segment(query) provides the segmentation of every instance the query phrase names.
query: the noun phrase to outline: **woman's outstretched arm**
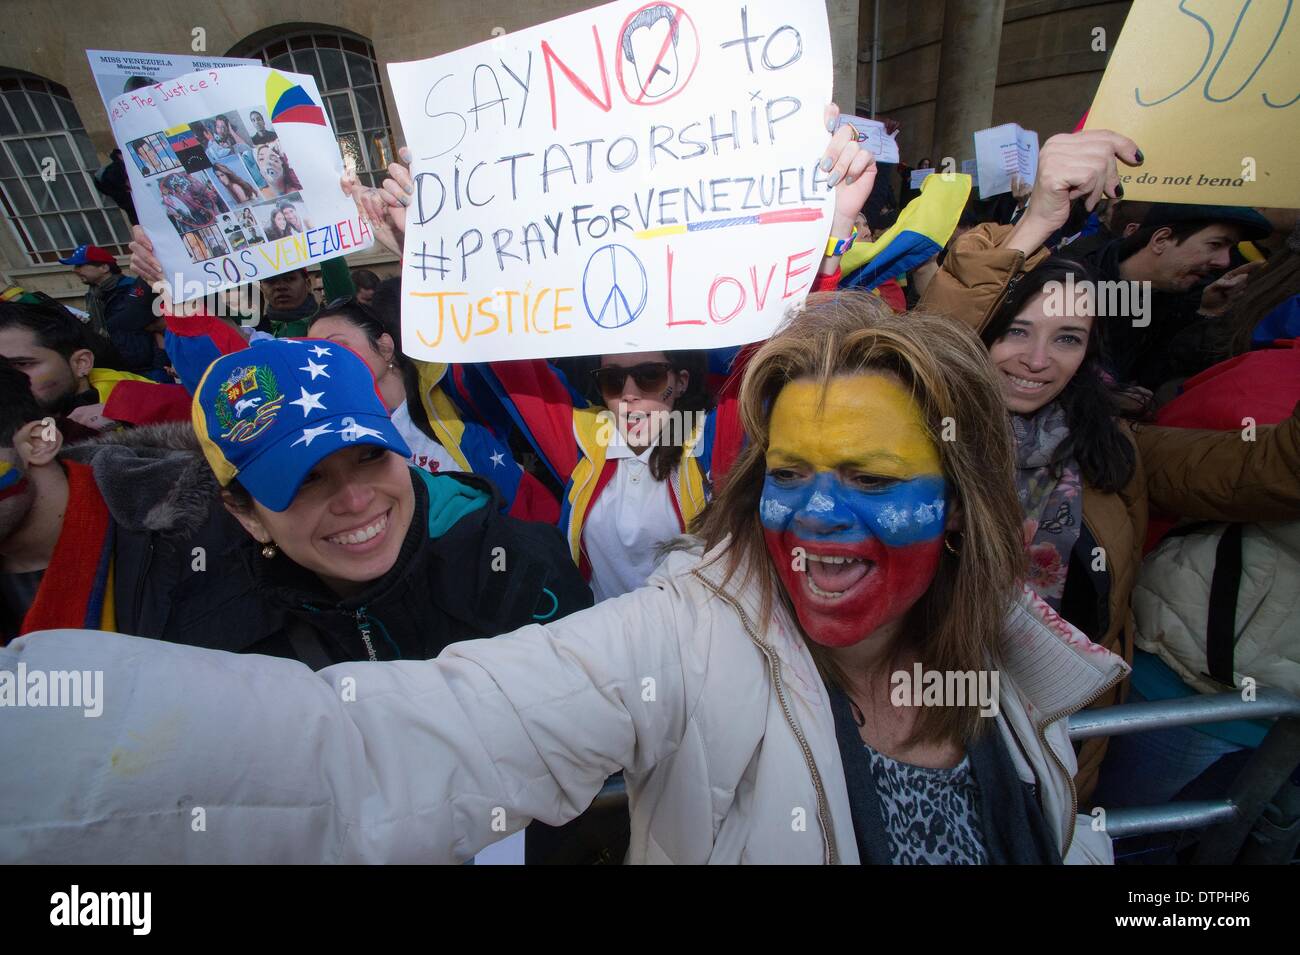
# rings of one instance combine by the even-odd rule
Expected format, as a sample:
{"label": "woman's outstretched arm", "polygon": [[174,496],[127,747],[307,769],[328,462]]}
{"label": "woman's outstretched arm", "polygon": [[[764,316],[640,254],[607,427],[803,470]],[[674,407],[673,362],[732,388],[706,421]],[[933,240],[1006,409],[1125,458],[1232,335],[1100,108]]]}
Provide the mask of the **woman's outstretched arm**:
{"label": "woman's outstretched arm", "polygon": [[[694,604],[668,579],[546,627],[530,626],[508,636],[456,644],[434,661],[342,664],[314,673],[294,660],[228,653],[89,631],[50,631],[32,634],[0,650],[0,689],[27,703],[0,708],[0,757],[9,770],[0,792],[0,860],[11,862],[459,862],[536,818],[556,826],[583,812],[608,776],[622,767],[642,773],[676,750],[698,692],[709,636]],[[75,706],[38,705],[43,701],[76,689]]]}

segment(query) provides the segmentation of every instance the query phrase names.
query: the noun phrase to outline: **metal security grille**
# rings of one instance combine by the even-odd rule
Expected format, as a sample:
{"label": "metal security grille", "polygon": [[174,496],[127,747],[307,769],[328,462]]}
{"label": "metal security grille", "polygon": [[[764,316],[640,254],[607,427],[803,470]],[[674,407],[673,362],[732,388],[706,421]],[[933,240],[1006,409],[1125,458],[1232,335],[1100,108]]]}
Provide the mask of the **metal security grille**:
{"label": "metal security grille", "polygon": [[379,68],[371,43],[353,35],[315,31],[288,34],[244,55],[262,59],[269,67],[312,75],[322,94],[346,164],[354,165],[358,178],[369,185],[381,184],[395,153],[382,87]]}
{"label": "metal security grille", "polygon": [[0,72],[0,197],[8,220],[32,264],[52,263],[85,242],[100,245],[113,254],[127,254],[131,228],[125,214],[97,192],[92,179],[100,164],[67,89],[44,79],[10,70]]}

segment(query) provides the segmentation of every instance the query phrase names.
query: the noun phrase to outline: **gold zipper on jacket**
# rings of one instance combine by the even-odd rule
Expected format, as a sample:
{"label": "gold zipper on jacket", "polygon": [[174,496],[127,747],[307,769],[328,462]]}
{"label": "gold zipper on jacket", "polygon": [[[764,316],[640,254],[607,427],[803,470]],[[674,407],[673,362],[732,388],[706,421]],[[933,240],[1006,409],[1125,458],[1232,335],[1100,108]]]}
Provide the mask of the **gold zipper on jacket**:
{"label": "gold zipper on jacket", "polygon": [[803,752],[807,766],[811,774],[817,797],[817,814],[823,838],[824,862],[831,865],[840,864],[831,826],[828,805],[821,776],[806,738],[793,715],[785,695],[780,673],[780,663],[771,647],[759,638],[750,623],[745,611],[736,600],[709,581],[697,571],[691,572],[711,591],[734,609],[749,637],[765,656],[783,713]]}
{"label": "gold zipper on jacket", "polygon": [[1037,724],[1037,730],[1040,742],[1055,762],[1067,781],[1071,797],[1071,809],[1067,821],[1066,837],[1061,854],[1063,862],[1072,844],[1078,811],[1077,790],[1074,779],[1045,737],[1046,728],[1057,720],[1068,717],[1086,708],[1121,682],[1127,674],[1122,671],[1094,694],[1080,703],[1066,710],[1053,715]]}

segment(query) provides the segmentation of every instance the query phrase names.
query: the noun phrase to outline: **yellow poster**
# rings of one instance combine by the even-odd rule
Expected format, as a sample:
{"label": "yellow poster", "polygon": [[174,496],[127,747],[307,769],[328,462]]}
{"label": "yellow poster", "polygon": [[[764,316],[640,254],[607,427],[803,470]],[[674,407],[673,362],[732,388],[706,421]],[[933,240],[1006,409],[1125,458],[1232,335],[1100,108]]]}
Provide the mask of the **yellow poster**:
{"label": "yellow poster", "polygon": [[1300,4],[1291,0],[1134,0],[1087,119],[1087,128],[1111,128],[1134,139],[1146,157],[1143,166],[1120,170],[1126,198],[1139,200],[1291,208],[1300,206]]}

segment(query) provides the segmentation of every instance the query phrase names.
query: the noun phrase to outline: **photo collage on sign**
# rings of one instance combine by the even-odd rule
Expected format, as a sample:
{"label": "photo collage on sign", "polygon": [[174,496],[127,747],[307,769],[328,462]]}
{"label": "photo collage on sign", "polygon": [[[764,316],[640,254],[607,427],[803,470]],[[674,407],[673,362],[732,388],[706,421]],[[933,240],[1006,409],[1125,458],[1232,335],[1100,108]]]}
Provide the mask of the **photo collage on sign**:
{"label": "photo collage on sign", "polygon": [[232,111],[155,133],[128,143],[128,153],[167,213],[194,262],[205,261],[312,229],[300,191],[302,186],[262,108]]}

